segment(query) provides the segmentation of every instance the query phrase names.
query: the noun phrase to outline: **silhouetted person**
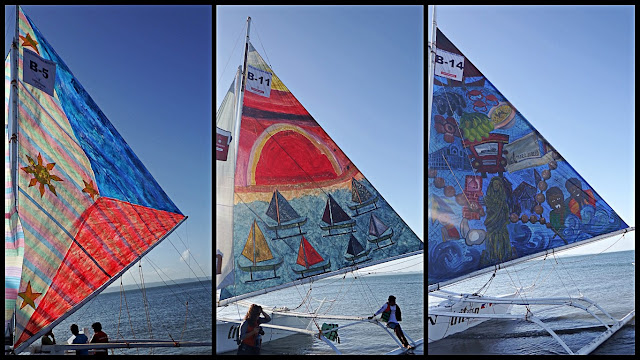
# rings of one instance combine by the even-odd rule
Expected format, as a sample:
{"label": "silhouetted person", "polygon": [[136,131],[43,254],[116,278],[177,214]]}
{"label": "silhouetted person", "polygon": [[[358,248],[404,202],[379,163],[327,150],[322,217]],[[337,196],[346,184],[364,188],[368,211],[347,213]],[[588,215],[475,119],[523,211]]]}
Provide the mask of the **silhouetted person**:
{"label": "silhouetted person", "polygon": [[[84,334],[80,334],[79,331],[77,324],[72,324],[70,328],[72,334],[76,336],[72,342],[74,344],[86,344],[88,340],[87,336]],[[76,350],[76,355],[88,355],[88,350]]]}
{"label": "silhouetted person", "polygon": [[[102,327],[100,322],[97,322],[91,325],[94,331],[94,335],[93,335],[91,340],[90,343],[109,343],[107,334],[102,331]],[[101,355],[105,356],[108,355],[108,349],[96,349],[95,351],[95,355]]]}

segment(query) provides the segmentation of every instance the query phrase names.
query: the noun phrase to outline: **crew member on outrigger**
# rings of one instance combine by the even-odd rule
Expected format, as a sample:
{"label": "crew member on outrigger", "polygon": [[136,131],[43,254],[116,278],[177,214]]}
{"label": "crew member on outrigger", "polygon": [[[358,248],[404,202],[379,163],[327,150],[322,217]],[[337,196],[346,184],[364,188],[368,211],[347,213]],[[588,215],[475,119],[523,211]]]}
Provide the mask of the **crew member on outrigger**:
{"label": "crew member on outrigger", "polygon": [[408,343],[404,335],[398,322],[402,320],[400,307],[395,302],[396,298],[394,296],[390,295],[387,302],[372,316],[368,317],[368,319],[371,319],[381,313],[382,313],[381,320],[387,323],[387,327],[388,327],[394,330],[396,335],[401,342],[404,347],[408,349],[413,348]]}

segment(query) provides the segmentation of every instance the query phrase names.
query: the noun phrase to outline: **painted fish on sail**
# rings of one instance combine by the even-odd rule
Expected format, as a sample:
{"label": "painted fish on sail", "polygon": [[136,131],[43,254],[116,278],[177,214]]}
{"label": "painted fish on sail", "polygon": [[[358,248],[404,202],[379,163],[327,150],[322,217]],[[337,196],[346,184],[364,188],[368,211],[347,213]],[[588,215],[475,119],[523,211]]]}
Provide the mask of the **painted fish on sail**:
{"label": "painted fish on sail", "polygon": [[433,101],[428,156],[428,241],[428,284],[446,281],[503,262],[626,228],[626,224],[596,192],[495,87],[441,32],[437,29],[433,89]]}
{"label": "painted fish on sail", "polygon": [[[131,265],[174,230],[186,218],[169,198],[34,24],[20,8],[17,84],[18,101],[17,118],[17,139],[16,167],[17,185],[8,177],[5,188],[12,189],[11,197],[5,199],[5,223],[8,227],[5,238],[5,332],[15,319],[14,351],[19,352],[86,302],[89,296],[103,289]],[[9,96],[5,90],[5,141],[9,136]],[[9,88],[11,62],[8,56],[5,62],[5,89]],[[18,211],[12,198],[17,195]],[[6,168],[11,160],[5,155]]]}
{"label": "painted fish on sail", "polygon": [[[240,129],[233,129],[230,121],[221,117],[234,115],[229,109],[232,103],[230,95],[239,90],[232,85],[217,115],[217,126],[230,133],[238,133],[228,151],[237,150],[237,160],[233,165],[218,160],[217,167],[221,172],[217,185],[224,188],[232,177],[234,181],[233,201],[225,205],[221,199],[217,221],[220,229],[216,235],[218,266],[221,270],[217,280],[221,300],[290,283],[301,278],[346,268],[357,262],[374,261],[421,250],[424,244],[390,206],[288,89],[249,42],[247,60],[246,89],[244,93]],[[273,263],[283,258],[284,264],[274,272],[266,270],[262,276],[255,271],[252,275],[232,266],[233,261],[245,261],[240,253],[245,245],[247,233],[255,220],[264,231],[264,237],[274,257]],[[369,235],[370,216],[359,216],[365,213],[375,214],[379,222],[391,228],[388,232],[393,234],[392,245],[383,248],[370,247],[365,251],[364,244]],[[228,211],[233,206],[232,216]]]}

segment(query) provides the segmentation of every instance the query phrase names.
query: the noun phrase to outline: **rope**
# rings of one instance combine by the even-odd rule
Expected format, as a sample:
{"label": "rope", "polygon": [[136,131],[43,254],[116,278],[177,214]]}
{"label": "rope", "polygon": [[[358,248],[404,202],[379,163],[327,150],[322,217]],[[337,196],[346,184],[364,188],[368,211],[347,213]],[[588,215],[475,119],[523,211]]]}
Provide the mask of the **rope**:
{"label": "rope", "polygon": [[[141,291],[143,299],[143,302],[145,310],[145,314],[147,322],[150,338],[153,339],[153,335],[151,321],[150,319],[148,301],[146,295],[146,290],[142,269],[142,262],[139,262],[139,268],[138,266],[141,282]],[[153,348],[150,348],[150,355],[154,354],[153,353]]]}

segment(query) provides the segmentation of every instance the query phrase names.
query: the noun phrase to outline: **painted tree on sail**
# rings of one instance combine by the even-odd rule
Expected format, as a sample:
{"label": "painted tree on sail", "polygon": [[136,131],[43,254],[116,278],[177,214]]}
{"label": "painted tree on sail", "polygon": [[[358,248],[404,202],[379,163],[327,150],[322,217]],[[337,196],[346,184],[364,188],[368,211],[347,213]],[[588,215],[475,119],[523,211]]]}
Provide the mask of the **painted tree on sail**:
{"label": "painted tree on sail", "polygon": [[[86,302],[91,295],[101,291],[182,223],[186,218],[165,193],[34,24],[20,9],[18,23],[19,30],[17,45],[18,63],[13,74],[6,70],[12,68],[9,56],[5,62],[5,89],[10,89],[12,76],[16,78],[14,94],[5,93],[5,140],[17,134],[13,139],[17,144],[15,153],[5,156],[6,169],[14,160],[13,177],[7,178],[5,205],[5,223],[9,228],[5,238],[5,331],[15,322],[14,349],[19,352]],[[15,99],[17,103],[16,113],[9,111],[9,104]],[[15,118],[16,127],[10,129],[8,118]]]}
{"label": "painted tree on sail", "polygon": [[429,285],[458,278],[478,270],[557,247],[580,242],[629,227],[620,217],[495,87],[438,28],[436,32],[436,48],[434,72],[428,156],[429,197],[428,224],[429,253],[428,264]]}

